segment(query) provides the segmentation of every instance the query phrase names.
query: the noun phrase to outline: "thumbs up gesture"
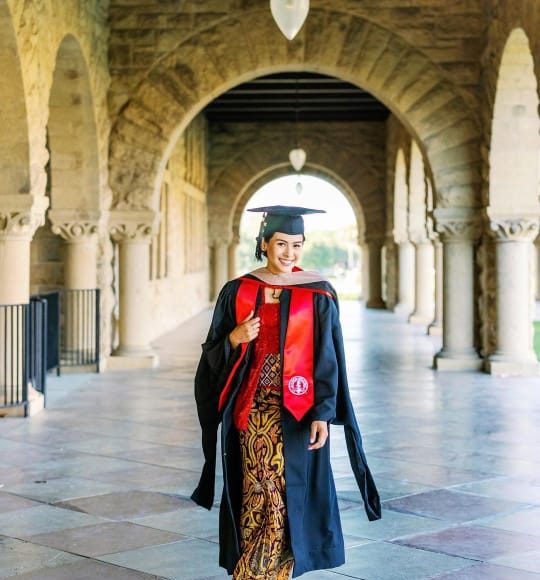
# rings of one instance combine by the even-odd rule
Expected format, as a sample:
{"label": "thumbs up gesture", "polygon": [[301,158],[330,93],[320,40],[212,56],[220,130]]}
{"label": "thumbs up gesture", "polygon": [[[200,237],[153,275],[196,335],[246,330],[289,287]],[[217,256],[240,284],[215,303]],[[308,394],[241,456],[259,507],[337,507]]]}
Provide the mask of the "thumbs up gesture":
{"label": "thumbs up gesture", "polygon": [[238,325],[235,328],[229,335],[229,340],[234,350],[242,343],[246,343],[252,341],[258,336],[260,329],[260,317],[254,317],[254,310],[252,310],[246,318]]}

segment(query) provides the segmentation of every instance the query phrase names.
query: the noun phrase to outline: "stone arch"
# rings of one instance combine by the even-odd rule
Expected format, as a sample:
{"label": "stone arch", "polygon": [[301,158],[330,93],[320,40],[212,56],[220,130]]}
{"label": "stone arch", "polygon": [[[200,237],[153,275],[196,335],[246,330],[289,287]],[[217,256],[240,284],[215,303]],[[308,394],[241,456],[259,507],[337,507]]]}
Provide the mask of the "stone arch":
{"label": "stone arch", "polygon": [[91,211],[100,210],[100,194],[98,142],[93,99],[87,65],[80,44],[73,35],[68,34],[59,45],[50,96],[48,127],[48,136],[50,152],[51,209]]}
{"label": "stone arch", "polygon": [[[371,147],[372,155],[364,157],[355,149],[356,143],[345,143],[337,137],[333,138],[313,129],[309,131],[302,131],[301,143],[308,153],[308,162],[306,166],[315,175],[321,175],[335,184],[346,196],[356,213],[360,236],[384,229],[384,154]],[[235,154],[223,164],[211,171],[208,202],[211,239],[210,244],[216,239],[226,239],[230,237],[237,212],[247,191],[253,192],[269,180],[268,173],[273,171],[275,176],[293,173],[290,165],[285,161],[291,143],[290,134],[285,132],[272,137],[248,142],[241,146],[235,147]]]}
{"label": "stone arch", "polygon": [[[31,282],[34,293],[62,287],[73,289],[94,289],[97,284],[97,236],[101,219],[100,174],[98,151],[98,140],[94,105],[87,63],[78,40],[71,34],[67,34],[58,47],[49,98],[49,111],[47,127],[47,140],[49,151],[48,175],[46,193],[50,198],[50,207],[45,225],[37,230],[33,240]],[[63,240],[67,242],[64,248]]]}
{"label": "stone arch", "polygon": [[499,52],[500,58],[488,84],[488,98],[493,97],[492,118],[486,119],[487,168],[485,172],[484,201],[489,222],[490,238],[485,234],[479,253],[480,279],[482,291],[478,300],[481,317],[479,329],[482,353],[487,356],[484,369],[493,374],[538,374],[538,363],[533,348],[534,290],[532,254],[532,243],[538,234],[540,157],[540,128],[538,82],[535,72],[535,62],[528,36],[523,27],[517,26],[509,31]]}
{"label": "stone arch", "polygon": [[489,159],[489,177],[488,202],[490,212],[510,213],[536,211],[538,207],[538,191],[540,138],[540,121],[538,113],[539,100],[537,91],[538,84],[534,71],[534,63],[527,35],[522,28],[516,28],[509,35],[502,54],[497,82],[491,127],[491,137]]}
{"label": "stone arch", "polygon": [[[289,164],[283,162],[283,164],[267,168],[266,170],[250,179],[239,193],[236,199],[232,212],[232,232],[234,237],[239,236],[240,221],[246,207],[254,193],[266,184],[280,177],[293,174]],[[358,237],[359,241],[363,241],[365,236],[366,221],[363,209],[357,195],[348,183],[338,175],[326,168],[308,162],[303,170],[303,175],[309,175],[323,179],[329,182],[337,188],[345,197],[350,204],[356,219],[358,232]]]}
{"label": "stone arch", "polygon": [[164,165],[176,138],[198,112],[215,97],[233,86],[257,76],[285,70],[313,71],[335,76],[359,86],[372,93],[389,107],[421,144],[433,168],[439,206],[476,206],[478,202],[480,128],[474,113],[439,67],[393,32],[355,15],[323,9],[313,9],[298,42],[289,45],[275,28],[265,9],[249,9],[233,15],[188,38],[152,67],[118,117],[111,140],[110,173],[116,208],[155,208]]}
{"label": "stone arch", "polygon": [[27,121],[26,98],[23,83],[21,65],[18,46],[13,26],[12,17],[8,4],[6,0],[0,0],[0,116],[2,127],[0,134],[0,195],[26,194],[30,193],[29,137]]}

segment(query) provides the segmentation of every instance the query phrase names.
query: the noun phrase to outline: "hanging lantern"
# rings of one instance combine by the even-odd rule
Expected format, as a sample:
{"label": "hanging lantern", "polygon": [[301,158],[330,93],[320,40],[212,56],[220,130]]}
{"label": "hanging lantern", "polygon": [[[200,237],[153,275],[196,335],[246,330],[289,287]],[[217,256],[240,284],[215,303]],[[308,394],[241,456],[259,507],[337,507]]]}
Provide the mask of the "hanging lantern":
{"label": "hanging lantern", "polygon": [[289,153],[289,159],[291,164],[295,171],[300,172],[304,166],[306,161],[307,156],[305,151],[301,148],[294,148]]}
{"label": "hanging lantern", "polygon": [[271,13],[281,31],[288,40],[292,40],[297,34],[306,20],[309,10],[309,0],[270,0]]}

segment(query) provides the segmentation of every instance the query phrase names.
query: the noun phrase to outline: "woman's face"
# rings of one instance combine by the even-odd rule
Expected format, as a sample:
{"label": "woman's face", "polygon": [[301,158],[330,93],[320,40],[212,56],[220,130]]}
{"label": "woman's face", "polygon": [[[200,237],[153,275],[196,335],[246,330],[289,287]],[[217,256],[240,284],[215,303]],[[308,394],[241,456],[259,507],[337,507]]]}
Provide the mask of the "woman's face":
{"label": "woman's face", "polygon": [[302,252],[304,236],[302,234],[290,235],[279,232],[275,232],[268,243],[263,239],[261,244],[262,250],[267,253],[267,267],[273,274],[279,274],[290,273],[300,258]]}

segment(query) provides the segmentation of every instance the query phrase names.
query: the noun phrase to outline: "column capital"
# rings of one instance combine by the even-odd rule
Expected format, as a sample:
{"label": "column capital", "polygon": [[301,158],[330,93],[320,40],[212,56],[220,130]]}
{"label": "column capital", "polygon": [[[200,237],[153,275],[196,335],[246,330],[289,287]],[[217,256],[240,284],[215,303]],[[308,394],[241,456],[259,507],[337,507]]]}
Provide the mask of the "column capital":
{"label": "column capital", "polygon": [[112,237],[115,242],[150,242],[153,237],[157,232],[159,221],[159,215],[154,210],[114,210],[110,212],[109,231]]}
{"label": "column capital", "polygon": [[438,208],[433,211],[436,226],[436,230],[440,235],[443,241],[448,242],[471,241],[478,239],[482,233],[482,220],[480,210],[472,208]]}
{"label": "column capital", "polygon": [[73,243],[83,242],[97,235],[103,227],[104,216],[99,210],[67,210],[51,209],[47,215],[52,224],[52,232],[68,242]]}
{"label": "column capital", "polygon": [[45,223],[45,213],[49,203],[49,199],[44,196],[37,197],[27,194],[17,194],[13,195],[0,195],[0,240],[31,239],[37,229]]}
{"label": "column capital", "polygon": [[498,242],[534,241],[538,234],[539,230],[539,215],[519,216],[498,216],[490,215],[489,228],[490,235]]}

